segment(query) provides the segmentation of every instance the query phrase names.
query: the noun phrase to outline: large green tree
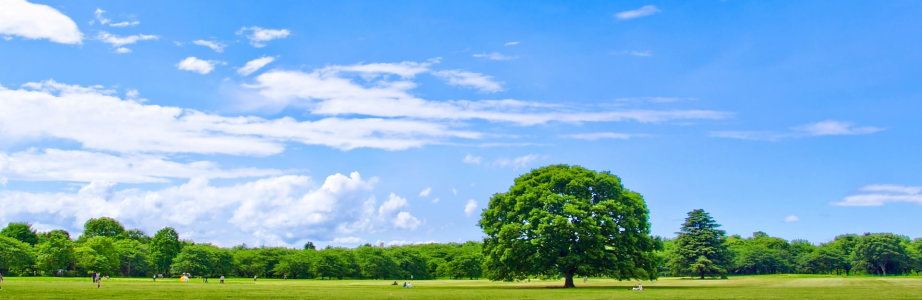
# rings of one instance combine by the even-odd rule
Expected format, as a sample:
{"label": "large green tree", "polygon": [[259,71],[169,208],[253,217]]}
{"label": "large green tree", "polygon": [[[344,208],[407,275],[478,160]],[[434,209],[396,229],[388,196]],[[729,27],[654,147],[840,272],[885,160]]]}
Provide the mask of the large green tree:
{"label": "large green tree", "polygon": [[725,231],[718,229],[719,225],[704,209],[695,209],[689,213],[679,232],[675,242],[675,247],[669,261],[670,267],[674,273],[683,274],[696,274],[702,279],[707,275],[716,275],[723,274],[726,270],[730,257],[725,241]]}
{"label": "large green tree", "polygon": [[864,269],[867,273],[883,275],[901,273],[910,266],[910,258],[907,253],[904,241],[909,239],[890,233],[876,233],[863,235],[857,242],[852,255],[855,265]]}
{"label": "large green tree", "polygon": [[656,276],[654,251],[658,244],[650,235],[647,207],[641,195],[624,188],[617,176],[607,172],[596,172],[578,166],[552,165],[534,170],[517,178],[507,192],[495,194],[490,200],[488,208],[484,210],[479,224],[487,236],[484,240],[484,273],[490,280],[506,280],[523,279],[529,276],[564,276],[566,287],[574,287],[573,276],[611,276],[619,279],[640,278],[652,278]]}
{"label": "large green tree", "polygon": [[38,243],[38,236],[36,232],[32,229],[30,224],[24,223],[9,223],[8,226],[0,230],[0,236],[4,236],[13,238],[30,245],[34,245]]}
{"label": "large green tree", "polygon": [[34,263],[35,256],[29,244],[20,241],[16,239],[4,236],[0,236],[0,272],[6,272],[11,270],[15,273],[19,273],[23,271]]}
{"label": "large green tree", "polygon": [[102,236],[115,238],[126,230],[123,225],[115,219],[106,217],[89,219],[84,225],[84,231],[80,240],[97,236]]}
{"label": "large green tree", "polygon": [[151,240],[149,248],[150,267],[153,272],[158,273],[168,273],[173,259],[180,251],[182,247],[177,232],[172,227],[165,227],[157,232]]}

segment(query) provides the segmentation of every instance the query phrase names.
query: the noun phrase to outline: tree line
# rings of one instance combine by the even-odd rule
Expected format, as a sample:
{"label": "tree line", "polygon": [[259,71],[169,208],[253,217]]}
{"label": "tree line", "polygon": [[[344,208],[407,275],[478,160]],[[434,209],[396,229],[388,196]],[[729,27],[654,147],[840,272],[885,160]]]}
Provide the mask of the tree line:
{"label": "tree line", "polygon": [[96,272],[104,275],[134,277],[168,276],[185,273],[208,277],[230,276],[270,278],[369,279],[432,279],[437,278],[472,279],[481,277],[482,254],[481,244],[476,242],[414,245],[383,247],[366,244],[353,249],[333,247],[318,250],[310,241],[301,249],[274,247],[261,247],[253,248],[242,245],[230,248],[222,248],[210,244],[181,240],[173,228],[165,227],[151,237],[138,230],[126,230],[123,225],[114,219],[103,217],[87,221],[84,226],[84,233],[74,240],[67,231],[60,230],[38,233],[25,223],[10,223],[0,231],[0,272],[6,275],[35,276],[84,276]]}

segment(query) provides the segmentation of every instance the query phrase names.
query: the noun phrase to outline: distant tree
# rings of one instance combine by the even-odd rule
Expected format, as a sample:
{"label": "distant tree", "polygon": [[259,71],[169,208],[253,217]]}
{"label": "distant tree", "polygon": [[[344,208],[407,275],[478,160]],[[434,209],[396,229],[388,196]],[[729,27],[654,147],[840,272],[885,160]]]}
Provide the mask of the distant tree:
{"label": "distant tree", "polygon": [[316,250],[316,247],[313,242],[309,241],[305,243],[303,249],[306,250]]}
{"label": "distant tree", "polygon": [[53,232],[47,234],[43,234],[40,239],[42,241],[35,246],[36,258],[36,268],[44,273],[48,275],[55,275],[58,270],[69,270],[75,258],[75,249],[74,242],[70,240],[66,232]]}
{"label": "distant tree", "polygon": [[231,273],[232,263],[232,258],[230,254],[226,249],[222,249],[209,244],[193,244],[195,245],[185,246],[175,258],[171,268],[174,272],[184,272],[199,276],[203,276],[216,277]]}
{"label": "distant tree", "polygon": [[136,229],[128,230],[123,232],[116,237],[118,239],[128,239],[137,241],[143,244],[149,244],[152,238],[146,235],[143,231]]}
{"label": "distant tree", "polygon": [[523,279],[529,276],[564,276],[564,287],[574,287],[573,276],[611,276],[619,279],[640,278],[648,279],[657,277],[654,252],[657,245],[651,236],[647,207],[641,195],[624,188],[618,177],[607,172],[596,172],[577,166],[553,165],[534,170],[515,179],[514,185],[506,192],[496,194],[491,198],[479,224],[487,236],[483,242],[484,273],[490,280],[506,280]]}
{"label": "distant tree", "polygon": [[8,275],[10,270],[20,272],[29,267],[34,263],[35,256],[29,244],[7,236],[0,236],[0,272]]}
{"label": "distant tree", "polygon": [[120,265],[119,254],[115,246],[115,239],[105,236],[95,236],[85,240],[82,245],[75,250],[75,255],[78,267],[82,268],[85,272],[99,272],[105,275],[115,275]]}
{"label": "distant tree", "polygon": [[841,262],[841,266],[845,273],[849,276],[854,266],[853,253],[860,236],[853,234],[838,235],[832,242],[826,244],[833,250],[842,255],[843,261]]}
{"label": "distant tree", "polygon": [[314,278],[313,270],[315,251],[294,251],[289,253],[282,257],[278,264],[275,265],[273,272],[280,275],[286,276],[289,278]]}
{"label": "distant tree", "polygon": [[670,258],[670,265],[674,272],[682,274],[696,274],[702,279],[708,275],[719,275],[724,273],[728,264],[729,253],[725,244],[725,231],[716,228],[720,227],[710,215],[702,209],[696,209],[689,213],[679,232],[675,242],[675,248],[673,254]]}
{"label": "distant tree", "polygon": [[38,243],[38,236],[36,232],[32,229],[30,224],[24,223],[9,223],[8,226],[0,230],[0,236],[10,237],[30,245],[34,245]]}
{"label": "distant tree", "polygon": [[39,234],[39,242],[43,242],[48,240],[51,239],[64,239],[71,240],[71,238],[70,233],[64,230],[63,230],[57,229],[59,230],[51,230],[51,231]]}
{"label": "distant tree", "polygon": [[149,265],[149,247],[136,239],[123,239],[121,240],[117,240],[114,244],[119,257],[119,267],[120,273],[124,276],[140,276],[145,275]]}
{"label": "distant tree", "polygon": [[115,238],[126,230],[123,225],[115,219],[107,217],[101,217],[99,218],[89,219],[84,225],[84,231],[81,237],[81,240],[97,236],[102,236]]}
{"label": "distant tree", "polygon": [[890,233],[877,233],[873,234],[866,234],[860,238],[856,244],[853,254],[853,260],[857,266],[862,267],[867,273],[883,275],[902,273],[910,264],[909,257],[903,243],[906,238]]}
{"label": "distant tree", "polygon": [[169,268],[172,263],[173,258],[179,253],[182,247],[177,232],[172,227],[165,227],[157,232],[150,242],[149,251],[150,265],[153,272],[158,273],[169,273]]}
{"label": "distant tree", "polygon": [[327,278],[331,279],[334,277],[342,279],[351,275],[354,275],[357,268],[353,254],[350,250],[343,248],[337,248],[333,247],[317,251],[316,262],[314,266],[314,273],[322,278],[320,279]]}
{"label": "distant tree", "polygon": [[374,279],[399,278],[397,265],[391,256],[385,254],[384,249],[368,245],[364,245],[353,250],[356,263],[359,268],[361,277]]}
{"label": "distant tree", "polygon": [[806,273],[829,273],[834,272],[839,274],[841,270],[845,270],[844,265],[847,259],[841,252],[828,244],[824,244],[817,248],[812,252],[801,256],[799,263],[799,271]]}

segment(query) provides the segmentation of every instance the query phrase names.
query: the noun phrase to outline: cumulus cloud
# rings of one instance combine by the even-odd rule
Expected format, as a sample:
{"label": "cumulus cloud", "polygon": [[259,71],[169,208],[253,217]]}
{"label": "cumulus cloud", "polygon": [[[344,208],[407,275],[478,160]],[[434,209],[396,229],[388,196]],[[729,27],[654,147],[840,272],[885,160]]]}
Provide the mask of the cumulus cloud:
{"label": "cumulus cloud", "polygon": [[237,73],[241,75],[245,76],[249,75],[262,68],[268,64],[274,61],[276,59],[273,57],[265,56],[259,58],[248,61],[243,67],[237,69]]}
{"label": "cumulus cloud", "polygon": [[370,118],[356,119],[325,118],[313,121],[299,121],[289,117],[271,119],[249,116],[226,117],[178,107],[151,105],[118,98],[113,91],[97,86],[88,87],[63,84],[51,80],[24,84],[21,89],[0,89],[0,126],[0,139],[10,142],[41,139],[60,139],[74,141],[88,149],[130,153],[192,153],[266,156],[283,152],[286,143],[295,143],[325,146],[343,150],[359,148],[372,148],[390,150],[400,150],[443,142],[447,139],[476,139],[482,137],[481,133],[455,130],[448,125],[424,121],[412,120]]}
{"label": "cumulus cloud", "polygon": [[868,126],[856,126],[850,122],[846,122],[829,120],[793,127],[786,131],[719,131],[711,132],[710,136],[715,137],[750,140],[776,141],[793,138],[801,138],[822,136],[843,135],[862,135],[875,133],[884,130],[884,128]]}
{"label": "cumulus cloud", "polygon": [[236,32],[237,35],[241,35],[247,38],[252,46],[258,48],[266,47],[266,42],[278,39],[286,38],[291,32],[286,29],[267,29],[256,26],[244,27]]}
{"label": "cumulus cloud", "polygon": [[472,56],[476,58],[481,58],[491,60],[495,60],[499,61],[504,60],[511,60],[518,59],[518,56],[511,56],[496,52],[491,52],[493,53],[485,53],[473,54]]}
{"label": "cumulus cloud", "polygon": [[176,67],[180,70],[184,70],[201,74],[207,74],[214,70],[214,65],[219,62],[209,60],[205,60],[190,56],[177,63]]}
{"label": "cumulus cloud", "polygon": [[662,11],[653,5],[646,5],[637,9],[624,11],[619,12],[615,14],[616,19],[625,20],[643,17],[650,16]]}
{"label": "cumulus cloud", "polygon": [[789,215],[784,218],[784,222],[789,223],[796,222],[800,221],[799,217],[798,217],[795,215]]}
{"label": "cumulus cloud", "polygon": [[224,49],[227,45],[216,41],[202,40],[195,40],[194,39],[193,44],[201,46],[207,47],[218,53],[222,53]]}
{"label": "cumulus cloud", "polygon": [[131,53],[132,51],[131,49],[124,47],[121,47],[117,48],[113,51],[119,54],[124,54]]}
{"label": "cumulus cloud", "polygon": [[447,81],[448,84],[457,86],[473,88],[483,92],[498,92],[503,90],[501,83],[494,81],[491,76],[473,72],[469,72],[457,70],[446,70],[442,71],[433,72],[434,75]]}
{"label": "cumulus cloud", "polygon": [[[347,175],[339,174],[330,175],[318,186],[307,177],[290,175],[266,178],[227,186],[217,186],[204,179],[193,179],[187,183],[158,190],[118,189],[111,183],[91,182],[75,193],[41,193],[10,191],[0,191],[0,222],[28,219],[77,231],[87,219],[103,216],[113,217],[123,222],[127,227],[138,228],[148,232],[154,232],[165,226],[172,226],[182,233],[184,239],[215,243],[222,246],[232,246],[244,242],[251,245],[286,246],[297,245],[306,240],[330,240],[335,236],[351,235],[340,228],[374,216],[363,210],[364,204],[374,200],[373,191],[376,178],[366,179],[356,172]],[[401,220],[401,224],[412,227],[413,219],[396,213],[388,218]],[[220,226],[202,226],[202,224],[227,224]]]}
{"label": "cumulus cloud", "polygon": [[464,212],[466,216],[470,217],[476,210],[478,206],[478,203],[473,199],[469,199],[466,203],[464,207]]}
{"label": "cumulus cloud", "polygon": [[431,194],[432,188],[430,187],[428,187],[419,192],[421,193],[417,196],[422,197],[427,197]]}
{"label": "cumulus cloud", "polygon": [[160,156],[132,154],[120,156],[97,152],[74,150],[46,149],[40,150],[32,149],[10,154],[0,153],[0,176],[14,180],[35,181],[56,181],[89,182],[99,181],[117,183],[157,183],[168,182],[172,179],[260,177],[280,174],[281,170],[267,169],[223,169],[214,163],[207,161],[197,161],[185,163],[172,161]]}
{"label": "cumulus cloud", "polygon": [[[512,99],[471,101],[465,100],[431,101],[414,96],[411,92],[417,85],[413,80],[418,74],[429,73],[440,78],[473,84],[485,75],[454,70],[448,71],[432,71],[430,65],[438,61],[430,61],[423,63],[404,62],[398,63],[381,63],[327,67],[316,69],[310,72],[279,70],[268,71],[256,76],[252,82],[242,86],[244,92],[249,93],[246,102],[241,104],[242,109],[280,110],[292,106],[308,109],[313,114],[337,116],[341,115],[348,116],[359,115],[380,117],[449,120],[464,120],[479,119],[494,122],[506,122],[528,126],[554,122],[572,123],[633,121],[642,122],[664,122],[676,120],[721,119],[731,117],[731,113],[706,110],[603,110],[598,108],[526,101]],[[498,90],[502,87],[497,83],[476,83],[489,90]],[[250,101],[252,96],[262,97],[264,101]]]}
{"label": "cumulus cloud", "polygon": [[922,186],[885,185],[869,185],[860,188],[860,194],[847,196],[842,201],[830,203],[833,205],[840,206],[881,206],[890,203],[899,203],[901,202],[914,203],[922,205]]}
{"label": "cumulus cloud", "polygon": [[0,35],[17,36],[29,39],[47,39],[53,42],[65,44],[81,44],[83,36],[76,24],[71,18],[50,6],[31,3],[24,0],[2,0],[0,4]]}
{"label": "cumulus cloud", "polygon": [[393,223],[395,227],[403,229],[408,229],[413,230],[417,228],[421,223],[421,221],[408,212],[399,212],[395,218],[393,219]]}

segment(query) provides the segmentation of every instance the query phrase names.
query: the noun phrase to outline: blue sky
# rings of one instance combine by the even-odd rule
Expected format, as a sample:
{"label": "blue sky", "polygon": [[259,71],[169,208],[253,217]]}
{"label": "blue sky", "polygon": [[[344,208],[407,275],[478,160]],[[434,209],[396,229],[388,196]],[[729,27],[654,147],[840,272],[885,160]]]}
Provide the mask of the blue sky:
{"label": "blue sky", "polygon": [[476,223],[491,194],[507,190],[514,178],[536,167],[555,163],[575,164],[620,175],[625,186],[646,196],[655,235],[672,237],[689,210],[703,207],[731,234],[749,235],[755,231],[820,243],[844,233],[888,232],[921,237],[916,221],[922,203],[921,142],[922,25],[918,1],[820,1],[528,2],[464,1],[440,3],[425,1],[352,2],[104,1],[42,1],[0,0],[0,219],[0,223],[26,221],[41,230],[61,228],[77,233],[88,218],[110,216],[149,233],[170,225],[184,238],[223,245],[299,246],[309,240],[321,245],[393,244],[479,240],[482,234]]}

